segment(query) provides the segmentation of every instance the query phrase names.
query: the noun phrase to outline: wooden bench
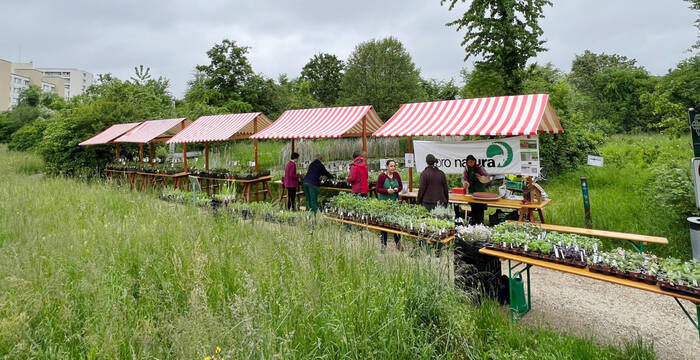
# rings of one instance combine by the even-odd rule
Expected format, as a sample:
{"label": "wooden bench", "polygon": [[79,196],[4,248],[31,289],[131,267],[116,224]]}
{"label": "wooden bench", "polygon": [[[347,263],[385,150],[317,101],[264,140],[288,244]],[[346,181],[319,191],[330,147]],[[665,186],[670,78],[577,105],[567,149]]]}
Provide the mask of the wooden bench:
{"label": "wooden bench", "polygon": [[[518,223],[524,224],[530,224],[546,230],[590,236],[622,240],[631,241],[633,246],[641,253],[645,244],[651,243],[668,245],[668,239],[664,237],[651,236],[645,235],[593,229],[573,227],[560,225],[519,222]],[[516,222],[512,220],[508,222]]]}
{"label": "wooden bench", "polygon": [[[550,262],[546,261],[490,249],[482,248],[479,253],[508,261],[509,273],[509,277],[513,278],[516,268],[524,263],[525,267],[516,273],[527,272],[527,305],[524,311],[520,312],[518,310],[511,308],[511,315],[513,320],[517,320],[528,312],[531,308],[531,297],[530,274],[529,270],[531,266],[536,266],[607,282],[615,284],[668,296],[674,298],[698,332],[700,337],[700,299],[687,295],[663,290],[657,285],[653,285],[637,281],[619,278],[614,276],[591,272],[586,268],[579,268]],[[688,300],[696,305],[697,316],[698,322],[693,318],[688,311],[678,299]],[[515,261],[515,265],[511,264]]]}

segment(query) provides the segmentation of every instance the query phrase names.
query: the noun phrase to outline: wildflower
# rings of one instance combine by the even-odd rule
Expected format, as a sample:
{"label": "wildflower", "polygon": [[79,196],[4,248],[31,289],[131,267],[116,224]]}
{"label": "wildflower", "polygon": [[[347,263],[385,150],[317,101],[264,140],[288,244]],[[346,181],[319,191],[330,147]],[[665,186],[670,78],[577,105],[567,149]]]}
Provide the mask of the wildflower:
{"label": "wildflower", "polygon": [[216,351],[217,355],[219,353],[221,353],[222,349],[218,346],[217,346]]}
{"label": "wildflower", "polygon": [[203,359],[205,360],[210,360],[212,359],[208,356]]}
{"label": "wildflower", "polygon": [[328,249],[331,250],[332,248],[332,246],[330,245],[328,245]]}

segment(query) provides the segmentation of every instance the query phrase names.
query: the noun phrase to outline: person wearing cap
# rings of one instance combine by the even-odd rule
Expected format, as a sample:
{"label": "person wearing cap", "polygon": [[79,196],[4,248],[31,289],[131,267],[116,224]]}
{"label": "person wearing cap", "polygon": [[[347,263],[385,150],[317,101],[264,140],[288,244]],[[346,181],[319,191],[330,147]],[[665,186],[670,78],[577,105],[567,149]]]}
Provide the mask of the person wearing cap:
{"label": "person wearing cap", "polygon": [[303,188],[306,199],[307,210],[311,210],[315,215],[317,211],[318,191],[320,184],[320,177],[325,176],[332,179],[334,174],[329,173],[322,162],[322,156],[318,154],[313,162],[309,165],[304,181]]}
{"label": "person wearing cap", "polygon": [[366,164],[365,159],[359,151],[355,151],[353,154],[353,161],[350,165],[349,178],[348,176],[347,181],[352,187],[352,193],[358,195],[363,196],[367,196],[369,190],[368,177],[368,169]]}
{"label": "person wearing cap", "polygon": [[[485,192],[488,181],[487,174],[483,168],[478,164],[475,157],[471,154],[467,156],[467,164],[462,175],[462,181],[466,192],[472,194],[476,192]],[[487,207],[487,204],[474,203],[470,203],[471,210],[470,225],[483,224],[484,218],[484,213]]]}
{"label": "person wearing cap", "polygon": [[449,194],[447,184],[447,180],[445,174],[435,166],[437,160],[434,155],[428,154],[426,157],[426,163],[428,164],[421,174],[419,182],[419,189],[417,197],[417,202],[429,210],[434,209],[439,203],[443,206],[448,206]]}

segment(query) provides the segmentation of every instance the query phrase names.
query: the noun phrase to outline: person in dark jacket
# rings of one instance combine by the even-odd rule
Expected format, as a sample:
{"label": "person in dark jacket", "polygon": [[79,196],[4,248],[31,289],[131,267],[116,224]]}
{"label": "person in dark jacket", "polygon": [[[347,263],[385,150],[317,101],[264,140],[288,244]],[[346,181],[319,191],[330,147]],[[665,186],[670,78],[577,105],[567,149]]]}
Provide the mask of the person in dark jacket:
{"label": "person in dark jacket", "polygon": [[[398,201],[398,194],[403,190],[402,182],[400,176],[396,171],[396,161],[389,159],[386,163],[386,171],[379,174],[376,186],[377,196],[379,200],[389,200]],[[386,231],[380,231],[383,250],[387,245],[387,239],[388,235]],[[393,238],[398,250],[402,250],[400,243],[400,236],[401,235],[394,233]]]}
{"label": "person in dark jacket", "polygon": [[419,185],[419,189],[417,197],[417,202],[429,210],[434,209],[439,203],[443,206],[448,206],[449,194],[447,184],[447,180],[445,174],[435,166],[437,160],[434,155],[428,154],[426,157],[426,161],[428,165],[420,175]]}
{"label": "person in dark jacket", "polygon": [[296,195],[296,191],[298,187],[299,183],[299,176],[297,173],[297,163],[299,158],[299,154],[294,151],[291,155],[291,160],[287,164],[285,170],[285,175],[283,180],[284,186],[287,190],[288,199],[287,204],[287,210],[295,210]]}
{"label": "person in dark jacket", "polygon": [[[471,194],[477,192],[485,192],[486,188],[485,183],[488,182],[487,175],[485,171],[477,162],[475,157],[471,154],[467,156],[467,166],[466,166],[462,176],[462,181],[466,192]],[[471,210],[470,225],[483,224],[484,218],[484,213],[487,207],[487,204],[474,203],[470,203]]]}
{"label": "person in dark jacket", "polygon": [[316,155],[315,160],[309,165],[304,181],[303,188],[306,199],[307,210],[312,210],[316,215],[317,209],[318,191],[320,184],[320,177],[325,176],[331,178],[335,177],[330,173],[329,173],[323,164],[321,155]]}
{"label": "person in dark jacket", "polygon": [[352,193],[362,196],[367,196],[369,190],[368,177],[368,170],[366,162],[362,155],[359,151],[355,151],[353,155],[354,161],[350,166],[349,177],[347,178],[347,182],[352,185]]}

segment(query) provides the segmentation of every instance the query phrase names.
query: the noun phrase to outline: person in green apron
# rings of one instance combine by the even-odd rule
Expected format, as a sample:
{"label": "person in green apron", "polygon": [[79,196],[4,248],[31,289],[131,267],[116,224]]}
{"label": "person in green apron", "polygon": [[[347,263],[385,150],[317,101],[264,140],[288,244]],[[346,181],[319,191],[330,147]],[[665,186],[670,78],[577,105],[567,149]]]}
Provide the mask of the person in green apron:
{"label": "person in green apron", "polygon": [[[403,189],[401,178],[396,171],[396,161],[389,159],[386,163],[386,170],[379,175],[376,185],[376,191],[379,200],[388,200],[397,201],[399,192]],[[383,248],[386,248],[388,235],[386,231],[381,231],[381,240]],[[400,243],[400,234],[394,234],[394,239],[397,249],[402,250]]]}
{"label": "person in green apron", "polygon": [[[487,174],[481,166],[477,163],[476,158],[472,155],[467,155],[467,165],[463,173],[462,180],[465,190],[469,194],[477,192],[486,192],[486,184],[488,181]],[[483,224],[484,218],[484,213],[487,207],[487,204],[474,203],[470,203],[471,211],[471,215],[469,223],[472,225],[479,224]]]}

